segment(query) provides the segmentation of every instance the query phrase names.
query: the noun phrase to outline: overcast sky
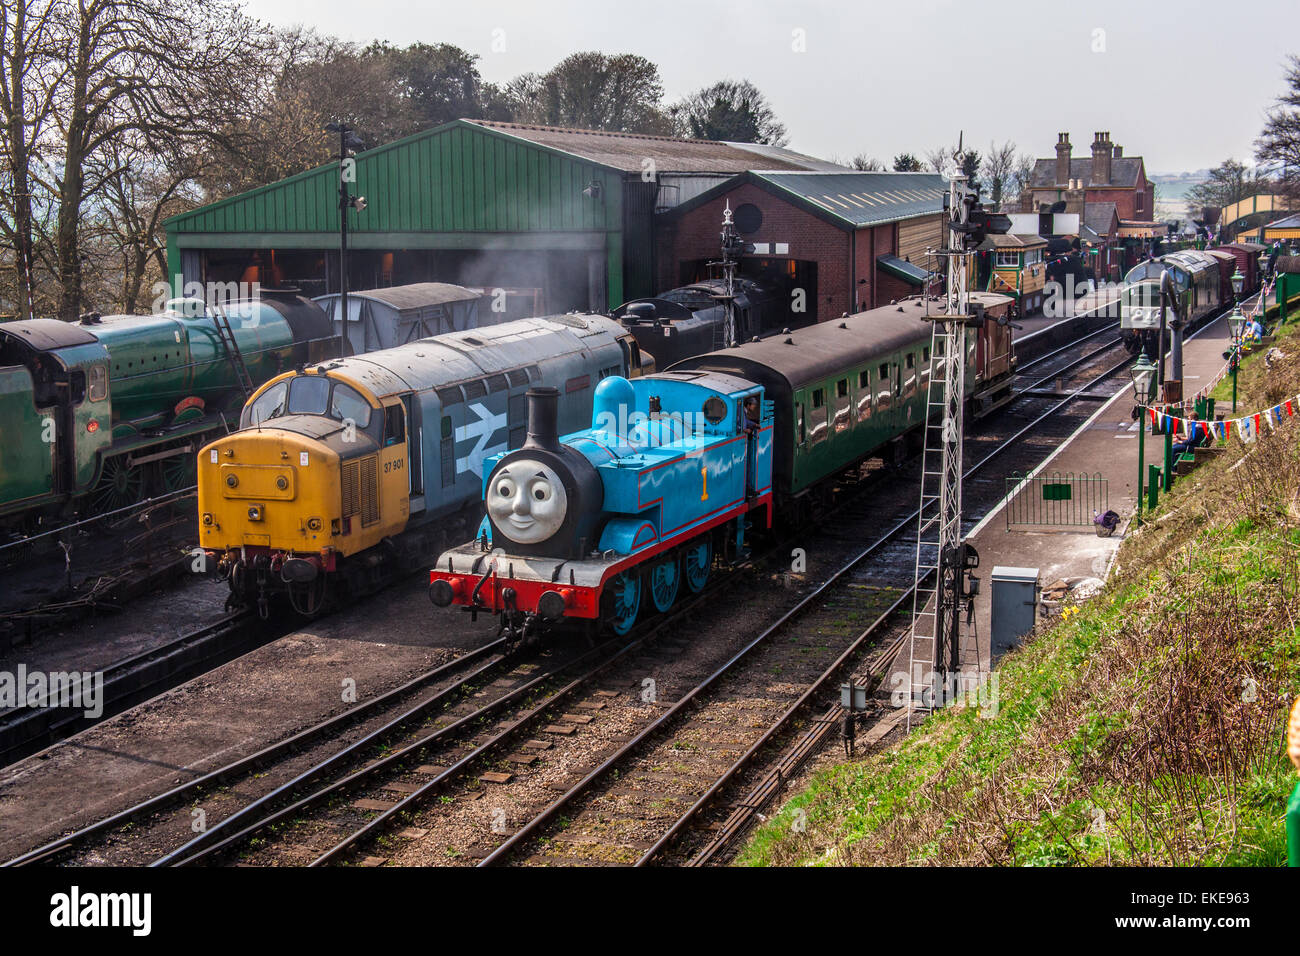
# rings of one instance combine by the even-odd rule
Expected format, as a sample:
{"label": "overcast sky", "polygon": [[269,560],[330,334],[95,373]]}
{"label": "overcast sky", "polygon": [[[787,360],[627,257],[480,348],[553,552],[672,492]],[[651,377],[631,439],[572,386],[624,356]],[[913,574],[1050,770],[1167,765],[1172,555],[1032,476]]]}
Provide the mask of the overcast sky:
{"label": "overcast sky", "polygon": [[[544,71],[572,52],[638,53],[659,65],[668,101],[725,77],[750,79],[766,93],[789,132],[791,147],[817,156],[847,158],[861,151],[885,161],[904,149],[916,153],[955,140],[960,129],[977,149],[1008,139],[1038,156],[1052,156],[1057,131],[1069,131],[1077,155],[1086,155],[1094,130],[1107,130],[1128,155],[1144,155],[1149,173],[1210,168],[1229,156],[1249,160],[1266,110],[1282,89],[1286,54],[1300,51],[1300,5],[1293,0],[1245,4],[1188,0],[967,0],[958,3],[941,0],[756,0],[724,3],[711,0],[656,0],[652,2],[564,0],[246,0],[249,14],[277,25],[308,24],[319,31],[359,42],[380,38],[396,44],[450,42],[478,55],[483,79],[502,83],[523,72]],[[1249,82],[1219,76],[1250,74]],[[794,50],[802,35],[805,52]]]}

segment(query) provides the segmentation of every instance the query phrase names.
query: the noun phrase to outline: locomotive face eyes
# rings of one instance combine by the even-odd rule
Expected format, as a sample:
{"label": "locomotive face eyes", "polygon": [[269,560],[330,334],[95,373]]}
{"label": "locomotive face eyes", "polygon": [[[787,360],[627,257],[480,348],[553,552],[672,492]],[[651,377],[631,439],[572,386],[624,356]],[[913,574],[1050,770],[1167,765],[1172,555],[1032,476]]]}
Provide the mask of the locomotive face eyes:
{"label": "locomotive face eyes", "polygon": [[559,530],[567,513],[567,496],[562,481],[554,470],[537,460],[520,458],[499,470],[493,478],[487,495],[486,506],[497,528],[514,542],[526,544],[547,540]]}

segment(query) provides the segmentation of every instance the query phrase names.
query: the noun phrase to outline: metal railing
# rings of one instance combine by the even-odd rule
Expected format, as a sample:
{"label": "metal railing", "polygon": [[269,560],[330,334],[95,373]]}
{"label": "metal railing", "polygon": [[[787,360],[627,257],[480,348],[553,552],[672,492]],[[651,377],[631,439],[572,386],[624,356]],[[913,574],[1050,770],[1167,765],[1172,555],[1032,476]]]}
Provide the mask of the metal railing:
{"label": "metal railing", "polygon": [[1007,504],[1005,508],[1007,529],[1033,527],[1092,528],[1094,516],[1108,511],[1108,480],[1099,473],[1082,474],[1053,472],[1027,476],[1014,473],[1006,478]]}

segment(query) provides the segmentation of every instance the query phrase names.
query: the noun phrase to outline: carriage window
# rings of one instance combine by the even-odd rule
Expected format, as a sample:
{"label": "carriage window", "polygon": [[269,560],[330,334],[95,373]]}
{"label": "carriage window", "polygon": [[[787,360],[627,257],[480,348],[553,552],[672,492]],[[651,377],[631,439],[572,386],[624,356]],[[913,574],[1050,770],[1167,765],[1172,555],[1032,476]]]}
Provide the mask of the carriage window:
{"label": "carriage window", "polygon": [[89,371],[89,399],[93,402],[103,401],[107,397],[108,385],[106,369],[105,365],[92,365]]}
{"label": "carriage window", "polygon": [[879,379],[882,383],[889,378],[889,363],[880,365],[879,370]]}
{"label": "carriage window", "polygon": [[867,390],[869,387],[869,371],[864,370],[859,373],[858,380],[858,388],[861,390]]}
{"label": "carriage window", "polygon": [[836,386],[837,397],[843,398],[848,396],[848,378],[837,381]]}
{"label": "carriage window", "polygon": [[930,358],[930,348],[927,346],[923,348],[923,362],[929,362]]}
{"label": "carriage window", "polygon": [[384,446],[389,446],[399,444],[405,441],[405,424],[402,406],[398,405],[385,407],[385,419]]}
{"label": "carriage window", "polygon": [[814,409],[822,408],[825,404],[825,396],[824,389],[814,389],[812,393],[812,405]]}
{"label": "carriage window", "polygon": [[907,369],[911,369],[915,367],[915,357],[914,353],[907,353],[905,360]]}
{"label": "carriage window", "polygon": [[804,409],[804,405],[800,402],[797,406],[797,420],[798,438],[799,444],[806,444],[806,431]]}

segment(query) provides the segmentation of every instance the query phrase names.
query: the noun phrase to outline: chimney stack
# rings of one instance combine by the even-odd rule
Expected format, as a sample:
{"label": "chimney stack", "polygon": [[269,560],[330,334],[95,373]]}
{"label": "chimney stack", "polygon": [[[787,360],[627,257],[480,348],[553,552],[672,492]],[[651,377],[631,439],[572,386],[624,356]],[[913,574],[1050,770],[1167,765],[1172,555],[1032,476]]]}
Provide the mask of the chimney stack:
{"label": "chimney stack", "polygon": [[1123,148],[1119,145],[1113,145],[1113,158],[1117,159],[1122,158],[1123,154]]}
{"label": "chimney stack", "polygon": [[1092,156],[1092,164],[1089,185],[1095,186],[1108,185],[1111,181],[1112,146],[1110,142],[1109,132],[1095,132],[1094,140],[1091,148]]}
{"label": "chimney stack", "polygon": [[1070,176],[1070,166],[1071,146],[1068,132],[1058,133],[1058,141],[1056,145],[1056,172],[1055,181],[1058,186],[1062,186],[1068,183]]}

